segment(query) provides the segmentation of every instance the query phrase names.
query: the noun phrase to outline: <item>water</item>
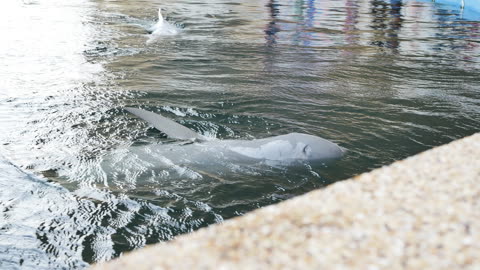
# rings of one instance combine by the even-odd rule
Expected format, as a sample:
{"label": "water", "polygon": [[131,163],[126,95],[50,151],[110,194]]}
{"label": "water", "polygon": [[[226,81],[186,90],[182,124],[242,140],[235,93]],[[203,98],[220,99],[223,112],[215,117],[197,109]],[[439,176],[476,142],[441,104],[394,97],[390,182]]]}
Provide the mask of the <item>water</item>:
{"label": "water", "polygon": [[[480,129],[480,15],[465,12],[455,6],[413,1],[261,1],[250,3],[238,1],[200,3],[195,1],[108,1],[12,0],[2,4],[0,11],[0,129],[1,156],[0,161],[0,269],[84,268],[90,263],[107,260],[148,244],[171,239],[176,236],[321,187],[474,133]],[[197,167],[179,163],[160,168],[155,164],[169,158],[157,155],[147,159],[131,154],[133,148],[176,143],[123,110],[124,106],[138,106],[161,113],[207,136],[225,139],[251,139],[296,132],[312,134],[331,140],[348,149],[348,155],[333,164],[304,163],[293,166],[264,163],[244,165],[215,160],[210,166]],[[179,35],[151,39],[148,29],[155,23],[157,10],[161,4],[167,19],[179,29]]]}

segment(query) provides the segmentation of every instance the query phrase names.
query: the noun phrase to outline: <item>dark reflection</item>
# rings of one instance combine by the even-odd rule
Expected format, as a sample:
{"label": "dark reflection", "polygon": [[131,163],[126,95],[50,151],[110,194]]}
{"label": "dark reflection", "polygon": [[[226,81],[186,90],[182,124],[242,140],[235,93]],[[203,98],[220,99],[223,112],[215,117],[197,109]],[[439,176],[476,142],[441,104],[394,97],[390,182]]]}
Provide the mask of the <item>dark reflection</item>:
{"label": "dark reflection", "polygon": [[390,14],[391,15],[389,25],[390,27],[390,31],[388,36],[389,38],[387,42],[389,48],[398,48],[399,46],[399,40],[398,33],[400,30],[402,26],[403,19],[402,18],[401,12],[402,6],[402,0],[390,0],[391,9]]}
{"label": "dark reflection", "polygon": [[270,21],[267,25],[265,31],[266,46],[272,46],[276,44],[277,36],[277,34],[280,30],[279,25],[278,27],[277,17],[279,13],[279,7],[280,5],[274,0],[270,0],[268,4],[266,6],[270,15]]}
{"label": "dark reflection", "polygon": [[394,49],[394,52],[399,46],[399,40],[398,33],[402,26],[402,17],[401,12],[402,4],[402,0],[390,0],[389,4],[387,1],[378,0],[372,0],[371,5],[372,21],[371,28],[375,30],[374,39],[371,43],[373,45],[384,48]]}
{"label": "dark reflection", "polygon": [[358,12],[359,14],[357,1],[353,0],[347,0],[345,4],[346,12],[346,16],[345,23],[343,28],[344,34],[345,32],[346,40],[347,44],[353,45],[358,43],[358,36],[356,24],[358,23]]}

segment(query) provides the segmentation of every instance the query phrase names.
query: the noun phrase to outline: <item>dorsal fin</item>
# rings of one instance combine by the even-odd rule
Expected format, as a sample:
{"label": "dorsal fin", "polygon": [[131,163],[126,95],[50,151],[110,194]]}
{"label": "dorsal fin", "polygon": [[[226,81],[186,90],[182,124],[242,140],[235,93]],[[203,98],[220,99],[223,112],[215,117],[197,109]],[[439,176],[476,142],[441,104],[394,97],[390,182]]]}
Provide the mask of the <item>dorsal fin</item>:
{"label": "dorsal fin", "polygon": [[161,12],[162,10],[163,9],[159,7],[158,10],[158,21],[159,23],[163,23],[163,19],[164,20]]}
{"label": "dorsal fin", "polygon": [[203,136],[182,125],[175,122],[167,118],[155,113],[141,109],[128,107],[125,107],[125,111],[126,110],[131,113],[142,119],[155,127],[155,128],[164,133],[171,138],[183,140],[199,140],[203,141],[207,139]]}

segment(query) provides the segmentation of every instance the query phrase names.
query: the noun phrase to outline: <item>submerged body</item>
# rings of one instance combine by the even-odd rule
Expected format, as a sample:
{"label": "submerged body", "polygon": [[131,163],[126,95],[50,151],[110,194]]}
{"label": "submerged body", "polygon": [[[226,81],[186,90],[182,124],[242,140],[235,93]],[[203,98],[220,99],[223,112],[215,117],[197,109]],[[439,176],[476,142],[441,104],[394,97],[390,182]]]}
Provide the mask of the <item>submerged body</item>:
{"label": "submerged body", "polygon": [[189,143],[181,145],[177,144],[160,144],[147,146],[150,150],[132,151],[138,153],[145,152],[153,155],[157,154],[169,159],[175,164],[210,162],[214,162],[214,159],[226,159],[243,163],[248,162],[269,161],[285,163],[300,161],[326,161],[340,159],[344,153],[343,149],[334,143],[319,137],[311,135],[299,133],[293,133],[260,139],[248,140],[229,140],[209,139],[175,122],[160,115],[140,109],[130,108],[125,109],[148,122],[171,138],[191,141]]}
{"label": "submerged body", "polygon": [[336,160],[342,157],[343,151],[340,147],[333,143],[318,137],[310,135],[297,133],[292,133],[283,135],[261,139],[249,140],[220,140],[216,139],[207,141],[184,144],[168,143],[170,144],[155,144],[129,147],[125,154],[132,155],[137,159],[153,164],[159,165],[164,164],[163,167],[167,167],[171,165],[198,165],[216,167],[222,167],[222,164],[232,164],[241,165],[254,164],[262,162],[272,165],[287,165],[304,161],[313,162],[326,162]]}

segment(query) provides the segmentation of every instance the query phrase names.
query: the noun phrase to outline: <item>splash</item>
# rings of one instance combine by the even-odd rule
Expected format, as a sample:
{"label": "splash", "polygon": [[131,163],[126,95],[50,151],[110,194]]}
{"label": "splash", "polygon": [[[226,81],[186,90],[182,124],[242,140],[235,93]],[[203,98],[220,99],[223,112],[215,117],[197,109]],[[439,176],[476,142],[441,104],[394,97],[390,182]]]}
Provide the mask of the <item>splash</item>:
{"label": "splash", "polygon": [[180,28],[175,24],[169,22],[164,19],[161,12],[162,8],[159,8],[158,13],[158,19],[157,23],[153,25],[150,29],[151,33],[148,40],[147,39],[147,44],[149,44],[153,43],[157,41],[163,36],[172,36],[176,35],[180,32]]}

